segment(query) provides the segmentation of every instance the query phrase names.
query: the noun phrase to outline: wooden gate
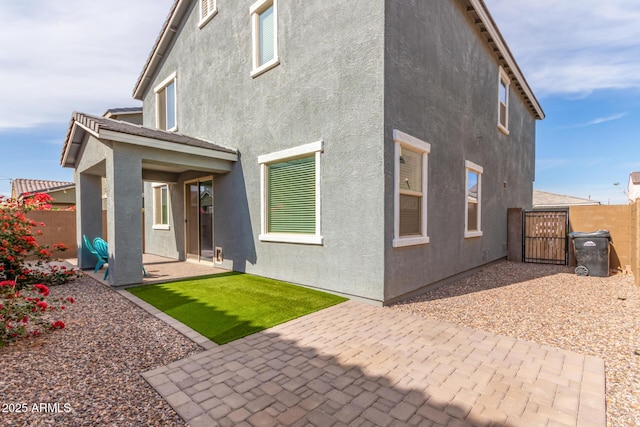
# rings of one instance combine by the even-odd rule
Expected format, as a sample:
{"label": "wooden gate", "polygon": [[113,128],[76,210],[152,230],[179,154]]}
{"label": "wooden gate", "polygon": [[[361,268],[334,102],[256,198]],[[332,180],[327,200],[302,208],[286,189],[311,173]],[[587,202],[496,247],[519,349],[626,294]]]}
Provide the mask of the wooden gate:
{"label": "wooden gate", "polygon": [[561,265],[568,265],[568,238],[569,222],[568,211],[523,211],[523,261],[530,263],[554,264]]}

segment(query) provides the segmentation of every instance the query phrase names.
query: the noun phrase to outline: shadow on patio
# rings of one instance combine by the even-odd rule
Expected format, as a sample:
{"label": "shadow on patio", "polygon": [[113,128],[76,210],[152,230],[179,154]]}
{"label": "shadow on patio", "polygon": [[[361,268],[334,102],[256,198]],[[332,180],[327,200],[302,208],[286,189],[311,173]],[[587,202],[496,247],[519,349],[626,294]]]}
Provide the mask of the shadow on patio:
{"label": "shadow on patio", "polygon": [[[143,264],[147,274],[143,279],[142,285],[167,282],[182,279],[198,277],[228,272],[228,270],[194,262],[182,261],[151,254],[143,254]],[[106,266],[94,273],[93,269],[83,270],[84,273],[102,283],[108,285],[107,281],[103,280]],[[74,267],[77,267],[77,259],[70,259],[65,260]]]}

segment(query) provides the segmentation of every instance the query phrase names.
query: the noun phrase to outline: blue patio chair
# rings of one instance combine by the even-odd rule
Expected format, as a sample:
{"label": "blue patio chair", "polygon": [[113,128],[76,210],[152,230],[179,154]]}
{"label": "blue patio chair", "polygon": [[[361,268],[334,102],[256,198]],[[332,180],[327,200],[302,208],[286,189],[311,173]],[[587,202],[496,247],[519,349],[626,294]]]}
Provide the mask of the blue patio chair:
{"label": "blue patio chair", "polygon": [[96,273],[108,260],[108,255],[104,257],[97,251],[86,236],[87,235],[83,235],[83,239],[84,247],[97,258],[97,262],[94,269],[94,273]]}
{"label": "blue patio chair", "polygon": [[[100,256],[107,260],[108,260],[108,243],[101,238],[100,237],[96,237],[93,241],[93,246]],[[107,266],[103,279],[105,281],[108,276],[109,268]]]}
{"label": "blue patio chair", "polygon": [[[93,244],[97,252],[101,255],[104,255],[108,260],[108,243],[101,238],[100,237],[96,237],[93,242]],[[148,276],[143,264],[142,269],[144,278]],[[109,269],[107,266],[103,280],[104,280],[108,277],[108,273]]]}

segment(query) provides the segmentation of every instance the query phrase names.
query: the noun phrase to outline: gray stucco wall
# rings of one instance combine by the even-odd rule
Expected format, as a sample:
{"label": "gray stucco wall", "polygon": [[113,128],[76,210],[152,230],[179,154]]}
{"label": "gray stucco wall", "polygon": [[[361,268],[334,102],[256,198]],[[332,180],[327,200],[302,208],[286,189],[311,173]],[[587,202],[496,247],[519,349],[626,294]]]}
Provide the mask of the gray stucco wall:
{"label": "gray stucco wall", "polygon": [[145,252],[169,258],[184,260],[184,203],[183,186],[177,183],[168,183],[169,205],[168,213],[169,217],[169,227],[165,229],[163,228],[154,228],[154,207],[153,182],[144,182],[144,224]]}
{"label": "gray stucco wall", "polygon": [[[383,300],[385,235],[384,212],[385,192],[383,139],[384,1],[338,0],[330,2],[278,2],[278,38],[280,65],[255,78],[251,78],[251,24],[249,10],[252,1],[219,2],[219,13],[202,28],[198,28],[198,9],[193,7],[188,17],[178,29],[174,44],[144,95],[144,125],[155,128],[155,97],[153,88],[173,72],[177,74],[177,100],[178,132],[240,149],[239,159],[230,173],[214,176],[214,245],[223,247],[225,267],[379,301]],[[260,231],[260,183],[257,156],[318,141],[325,141],[321,164],[322,224],[323,246],[262,242],[258,238]],[[147,251],[154,252],[161,243],[147,237]]]}
{"label": "gray stucco wall", "polygon": [[[514,207],[530,208],[534,175],[535,120],[511,85],[509,109],[509,135],[505,136],[497,127],[498,117],[497,107],[499,67],[493,54],[482,40],[458,1],[428,0],[412,1],[386,0],[385,64],[385,280],[386,284],[385,299],[389,300],[507,255],[507,209]],[[428,176],[428,232],[430,244],[400,248],[392,248],[394,229],[394,155],[392,134],[394,128],[431,143]],[[481,208],[483,237],[464,238],[465,210],[465,159],[483,167]]]}

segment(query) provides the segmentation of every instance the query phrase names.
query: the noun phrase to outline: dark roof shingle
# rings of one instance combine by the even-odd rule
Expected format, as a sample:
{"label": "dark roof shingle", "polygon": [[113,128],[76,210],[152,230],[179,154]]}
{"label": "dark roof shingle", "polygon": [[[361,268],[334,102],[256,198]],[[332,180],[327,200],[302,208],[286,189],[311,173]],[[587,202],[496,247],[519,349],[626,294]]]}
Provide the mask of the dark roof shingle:
{"label": "dark roof shingle", "polygon": [[74,122],[78,123],[95,134],[99,134],[103,130],[107,130],[135,136],[144,137],[193,147],[197,147],[232,154],[237,154],[236,150],[218,145],[204,140],[184,135],[178,133],[149,128],[135,124],[103,117],[99,117],[74,111],[61,154],[61,162],[64,161],[65,154],[69,145]]}
{"label": "dark roof shingle", "polygon": [[60,188],[74,186],[75,182],[69,182],[45,180],[27,179],[17,178],[12,180],[12,194],[15,198],[26,193],[31,193],[49,191]]}

